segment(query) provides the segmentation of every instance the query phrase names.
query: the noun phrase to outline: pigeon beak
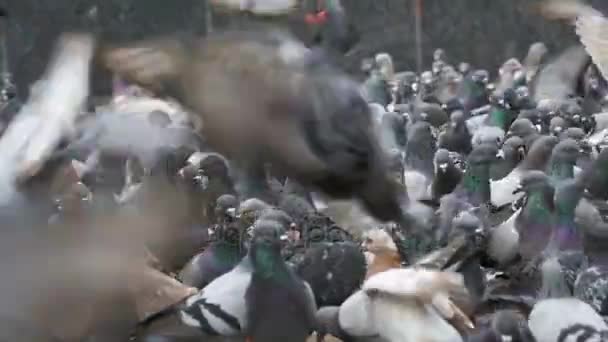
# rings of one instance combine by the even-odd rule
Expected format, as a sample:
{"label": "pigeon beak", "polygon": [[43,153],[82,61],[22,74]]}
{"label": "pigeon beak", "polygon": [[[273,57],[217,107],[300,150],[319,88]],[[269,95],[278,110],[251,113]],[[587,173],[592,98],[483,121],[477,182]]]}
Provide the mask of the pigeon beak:
{"label": "pigeon beak", "polygon": [[556,127],[554,128],[554,132],[559,133],[561,133],[563,129],[561,126]]}
{"label": "pigeon beak", "polygon": [[447,170],[448,166],[448,164],[446,163],[442,163],[438,165],[439,169],[443,172],[445,172]]}
{"label": "pigeon beak", "polygon": [[283,234],[280,236],[280,240],[282,241],[286,241],[288,240],[288,236],[287,234]]}
{"label": "pigeon beak", "polygon": [[542,126],[540,124],[536,124],[535,127],[539,133],[542,131]]}
{"label": "pigeon beak", "polygon": [[514,190],[512,194],[517,194],[523,192],[524,190],[521,184],[519,184],[517,188]]}
{"label": "pigeon beak", "polygon": [[591,199],[593,197],[589,190],[590,189],[585,188],[583,192],[583,196],[588,199]]}
{"label": "pigeon beak", "polygon": [[501,149],[497,151],[496,157],[499,159],[504,159],[505,157],[504,150]]}
{"label": "pigeon beak", "polygon": [[226,214],[233,218],[236,218],[237,217],[236,208],[229,208],[226,210]]}

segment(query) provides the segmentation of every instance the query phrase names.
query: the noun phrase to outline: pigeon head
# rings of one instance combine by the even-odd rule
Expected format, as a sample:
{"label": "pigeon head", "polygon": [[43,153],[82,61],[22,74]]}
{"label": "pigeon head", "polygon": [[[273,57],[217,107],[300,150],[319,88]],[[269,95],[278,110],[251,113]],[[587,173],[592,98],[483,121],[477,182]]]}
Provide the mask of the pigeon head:
{"label": "pigeon head", "polygon": [[233,195],[229,194],[225,194],[218,197],[216,201],[215,209],[214,209],[216,217],[221,217],[228,216],[233,218],[236,217],[236,209],[238,205],[238,199]]}
{"label": "pigeon head", "polygon": [[547,188],[550,184],[550,179],[544,172],[535,170],[525,172],[520,180],[519,187],[513,192],[516,193],[523,192],[528,193],[539,191]]}
{"label": "pigeon head", "polygon": [[165,128],[169,126],[172,122],[172,121],[170,117],[166,112],[158,110],[149,113],[148,117],[148,121],[154,126],[160,127],[161,128]]}
{"label": "pigeon head", "polygon": [[284,211],[279,209],[272,208],[268,209],[265,209],[261,212],[259,220],[274,221],[280,223],[284,227],[295,228],[295,223],[293,218]]}
{"label": "pigeon head", "polygon": [[512,136],[505,140],[503,144],[502,149],[505,155],[513,155],[516,159],[520,161],[524,159],[526,153],[525,148],[525,144],[522,138],[516,136]]}
{"label": "pigeon head", "polygon": [[532,135],[539,133],[537,128],[534,125],[529,119],[516,119],[511,125],[507,134],[507,136],[517,136],[523,139]]}
{"label": "pigeon head", "polygon": [[564,162],[572,164],[576,163],[576,160],[579,156],[581,151],[579,144],[576,140],[570,138],[566,138],[568,139],[563,140],[556,145],[553,150],[552,154],[552,158],[562,162]]}
{"label": "pigeon head", "polygon": [[586,133],[585,132],[582,128],[578,127],[568,127],[565,132],[564,134],[566,138],[572,139],[576,141],[580,141],[584,139],[586,137]]}
{"label": "pigeon head", "polygon": [[481,69],[473,72],[472,76],[472,80],[476,83],[484,85],[484,86],[488,84],[489,80],[489,74],[487,70],[483,70]]}
{"label": "pigeon head", "polygon": [[282,239],[286,239],[283,226],[278,222],[270,220],[257,220],[254,225],[253,228],[250,251],[250,255],[254,264],[256,269],[260,269],[264,272],[271,272],[275,263],[279,260],[281,260],[281,253]]}
{"label": "pigeon head", "polygon": [[471,69],[471,65],[469,63],[465,62],[461,62],[460,64],[459,62],[458,68],[459,72],[464,75],[468,74]]}
{"label": "pigeon head", "polygon": [[[452,222],[453,228],[452,234],[463,234],[468,237],[475,239],[475,243],[479,245],[483,243],[484,237],[484,231],[483,224],[479,218],[470,211],[463,211],[456,216]],[[453,235],[449,238],[453,238]]]}
{"label": "pigeon head", "polygon": [[441,172],[445,173],[449,166],[453,164],[449,151],[446,149],[440,149],[435,153],[434,162],[437,172]]}
{"label": "pigeon head", "polygon": [[450,115],[450,121],[452,126],[455,127],[460,125],[466,121],[466,117],[463,111],[461,110],[454,110]]}
{"label": "pigeon head", "polygon": [[435,79],[433,73],[430,71],[425,71],[421,74],[420,79],[420,81],[423,86],[428,86],[432,87],[434,85],[435,81]]}
{"label": "pigeon head", "polygon": [[228,178],[228,164],[224,157],[216,153],[202,153],[198,152],[191,155],[186,164],[179,172],[179,174],[184,180],[193,182],[195,184],[202,190],[207,190],[208,187],[211,181],[218,180],[223,180]]}
{"label": "pigeon head", "polygon": [[436,61],[441,61],[445,59],[445,52],[443,49],[439,48],[435,50],[433,54],[433,59]]}
{"label": "pigeon head", "polygon": [[501,336],[503,341],[527,341],[530,333],[527,325],[527,321],[523,314],[513,310],[501,310],[496,313],[492,319],[491,325],[493,330],[500,336]]}
{"label": "pigeon head", "polygon": [[486,143],[475,147],[468,157],[467,162],[468,165],[489,165],[497,160],[501,155],[497,146],[493,144]]}
{"label": "pigeon head", "polygon": [[566,130],[567,124],[565,120],[560,116],[556,116],[551,118],[550,123],[550,133],[556,136],[562,135],[560,134]]}
{"label": "pigeon head", "polygon": [[255,198],[251,198],[241,202],[238,208],[237,216],[242,223],[246,226],[252,225],[262,212],[262,211],[266,209],[271,208],[267,203],[259,199]]}

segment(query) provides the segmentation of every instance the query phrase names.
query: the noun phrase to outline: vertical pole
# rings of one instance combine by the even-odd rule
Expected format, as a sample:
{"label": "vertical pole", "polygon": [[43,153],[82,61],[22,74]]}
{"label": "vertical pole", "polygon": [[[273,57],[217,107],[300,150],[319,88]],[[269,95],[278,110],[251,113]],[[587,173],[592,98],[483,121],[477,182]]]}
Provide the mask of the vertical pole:
{"label": "vertical pole", "polygon": [[8,22],[8,14],[4,9],[0,9],[0,57],[1,61],[0,70],[1,87],[2,91],[0,95],[0,103],[8,100],[6,91],[13,86],[12,81],[12,76],[10,70],[10,66],[8,46],[8,31],[9,27]]}
{"label": "vertical pole", "polygon": [[207,35],[213,32],[213,15],[212,10],[213,6],[210,5],[210,1],[208,0],[204,0],[205,6],[205,18],[206,32],[205,32]]}
{"label": "vertical pole", "polygon": [[422,4],[423,0],[413,0],[415,8],[414,10],[415,14],[415,34],[416,54],[417,70],[418,74],[422,73],[422,69],[423,67],[422,62],[423,58],[422,43],[422,24],[423,6]]}

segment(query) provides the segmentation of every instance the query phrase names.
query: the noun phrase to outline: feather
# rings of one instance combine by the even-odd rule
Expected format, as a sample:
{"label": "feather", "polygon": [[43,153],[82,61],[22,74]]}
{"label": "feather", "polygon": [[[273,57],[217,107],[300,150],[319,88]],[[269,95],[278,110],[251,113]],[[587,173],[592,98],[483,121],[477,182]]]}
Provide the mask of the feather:
{"label": "feather", "polygon": [[555,0],[551,1],[547,1],[541,5],[541,14],[550,19],[564,19],[574,21],[575,31],[586,50],[600,71],[604,79],[608,79],[608,39],[608,19],[600,12],[578,0]]}
{"label": "feather", "polygon": [[55,53],[43,77],[32,91],[28,100],[8,127],[0,142],[0,153],[2,157],[0,161],[3,171],[0,178],[3,196],[11,192],[12,184],[16,181],[22,181],[35,175],[42,167],[62,138],[73,134],[75,121],[81,113],[89,92],[89,70],[94,48],[95,41],[91,36],[76,34],[63,34],[57,43]]}

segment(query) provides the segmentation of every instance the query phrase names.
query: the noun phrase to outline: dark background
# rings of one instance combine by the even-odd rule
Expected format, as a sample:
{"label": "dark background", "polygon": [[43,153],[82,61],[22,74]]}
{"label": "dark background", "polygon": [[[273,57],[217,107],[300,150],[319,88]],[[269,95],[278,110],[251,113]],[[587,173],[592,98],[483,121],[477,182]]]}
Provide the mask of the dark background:
{"label": "dark background", "polygon": [[[66,30],[83,29],[94,31],[112,39],[133,39],[152,34],[185,31],[205,32],[206,7],[205,0],[0,0],[0,5],[10,13],[9,35],[10,67],[23,94],[28,85],[39,77],[44,68],[53,43],[59,33]],[[535,0],[424,0],[423,42],[427,68],[433,49],[440,47],[445,49],[451,62],[468,61],[477,67],[487,68],[493,71],[507,58],[514,57],[523,58],[530,44],[539,40],[545,41],[552,53],[576,42],[572,28],[562,23],[550,23],[536,16],[530,9]],[[398,70],[415,69],[413,0],[341,0],[362,35],[362,40],[345,62],[345,67],[355,72],[362,58],[384,50],[393,55]],[[213,27],[217,30],[227,27],[246,26],[247,18],[242,15],[229,15],[213,12]],[[100,93],[107,90],[108,78],[95,76],[95,90]],[[596,0],[591,2],[599,9],[608,11],[608,1]],[[98,15],[92,15],[94,7]]]}

